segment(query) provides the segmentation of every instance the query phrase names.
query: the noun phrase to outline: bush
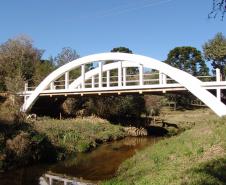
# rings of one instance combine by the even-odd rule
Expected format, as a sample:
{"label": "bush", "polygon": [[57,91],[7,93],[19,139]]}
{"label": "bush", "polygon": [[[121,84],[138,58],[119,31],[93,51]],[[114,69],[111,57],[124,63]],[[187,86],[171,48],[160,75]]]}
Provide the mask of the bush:
{"label": "bush", "polygon": [[88,109],[88,112],[92,112],[93,113],[99,117],[107,119],[111,118],[130,117],[140,117],[140,116],[145,110],[144,101],[143,96],[137,95],[128,95],[124,96],[108,96],[94,97],[89,99],[86,103],[86,109]]}
{"label": "bush", "polygon": [[30,153],[28,152],[30,149],[30,137],[28,133],[22,132],[17,135],[17,136],[12,139],[8,139],[6,142],[6,147],[7,153],[14,155],[17,158],[23,158]]}

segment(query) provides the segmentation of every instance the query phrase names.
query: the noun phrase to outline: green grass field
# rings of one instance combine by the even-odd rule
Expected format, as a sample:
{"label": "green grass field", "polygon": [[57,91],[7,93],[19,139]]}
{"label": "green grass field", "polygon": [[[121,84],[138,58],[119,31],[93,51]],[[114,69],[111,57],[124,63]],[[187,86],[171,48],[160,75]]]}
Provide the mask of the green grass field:
{"label": "green grass field", "polygon": [[121,165],[115,178],[111,180],[101,183],[104,185],[133,185],[131,184],[142,185],[226,185],[226,118],[217,118],[214,114],[207,110],[197,110],[193,111],[176,112],[167,114],[165,116],[166,121],[177,123],[179,126],[185,122],[194,120],[195,126],[176,136],[165,139],[150,147],[148,147],[142,151],[137,152],[135,156],[127,160]]}

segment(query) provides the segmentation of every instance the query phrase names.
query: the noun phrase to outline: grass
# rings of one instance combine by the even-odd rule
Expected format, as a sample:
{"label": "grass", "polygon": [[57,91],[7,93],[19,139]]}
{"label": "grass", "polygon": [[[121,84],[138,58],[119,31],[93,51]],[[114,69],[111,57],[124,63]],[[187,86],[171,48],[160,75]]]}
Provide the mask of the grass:
{"label": "grass", "polygon": [[165,139],[159,142],[155,146],[148,147],[144,150],[136,153],[136,155],[124,162],[120,167],[115,178],[102,183],[104,185],[128,185],[132,184],[141,185],[206,185],[226,185],[226,118],[219,119],[212,113],[210,111],[196,110],[197,111],[174,112],[175,117],[172,115],[167,115],[166,120],[179,123],[182,120],[191,120],[195,122],[195,126],[177,136]]}
{"label": "grass", "polygon": [[89,117],[87,118],[80,118],[68,120],[64,120],[46,119],[40,120],[33,123],[34,128],[40,133],[45,134],[54,145],[61,148],[65,150],[69,153],[76,152],[84,152],[89,150],[95,147],[100,143],[108,141],[115,140],[126,136],[121,126],[112,125],[108,121],[101,119],[93,117]]}

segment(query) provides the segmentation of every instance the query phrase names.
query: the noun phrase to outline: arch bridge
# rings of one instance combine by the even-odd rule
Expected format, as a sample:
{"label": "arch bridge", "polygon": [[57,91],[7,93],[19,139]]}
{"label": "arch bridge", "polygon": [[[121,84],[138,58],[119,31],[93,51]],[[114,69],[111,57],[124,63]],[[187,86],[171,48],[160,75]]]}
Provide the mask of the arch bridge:
{"label": "arch bridge", "polygon": [[[101,53],[80,58],[66,64],[57,69],[50,74],[36,87],[30,87],[25,83],[25,90],[21,94],[24,98],[24,103],[21,110],[25,112],[29,111],[39,96],[50,96],[50,97],[59,95],[63,96],[74,95],[82,95],[91,94],[100,95],[110,93],[115,93],[119,94],[126,93],[134,93],[155,92],[182,91],[186,90],[189,91],[215,112],[218,116],[222,116],[226,115],[226,106],[221,101],[221,90],[226,88],[226,81],[221,81],[219,68],[216,71],[216,77],[211,77],[207,76],[203,77],[195,77],[183,71],[173,67],[167,64],[149,57],[134,54],[118,53]],[[216,97],[208,91],[208,90],[216,90]],[[95,68],[88,68],[88,66],[93,63],[97,64]],[[79,76],[73,79],[76,70],[79,71]],[[131,70],[136,72],[131,74]],[[214,81],[210,78],[215,78]]]}

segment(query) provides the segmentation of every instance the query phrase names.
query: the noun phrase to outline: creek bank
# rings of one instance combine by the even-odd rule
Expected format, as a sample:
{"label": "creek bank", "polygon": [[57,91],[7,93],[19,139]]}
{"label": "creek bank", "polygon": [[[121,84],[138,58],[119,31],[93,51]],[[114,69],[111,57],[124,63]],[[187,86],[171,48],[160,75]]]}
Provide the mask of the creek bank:
{"label": "creek bank", "polygon": [[226,118],[219,118],[210,111],[206,109],[205,110],[185,111],[180,111],[167,115],[167,119],[175,123],[180,123],[183,119],[182,125],[186,124],[188,119],[195,123],[193,127],[191,127],[178,135],[160,141],[151,147],[147,147],[143,150],[138,152],[131,158],[123,162],[119,168],[116,176],[112,179],[101,183],[104,185],[130,185],[134,184],[141,185],[145,184],[150,185],[154,184],[163,185],[167,184],[172,185],[180,185],[184,184],[188,185],[199,184],[209,184],[224,185],[226,181]]}
{"label": "creek bank", "polygon": [[[12,170],[0,175],[0,179],[1,185],[21,185],[19,184],[28,185],[39,185],[39,177],[44,177],[51,175],[56,176],[57,179],[65,178],[71,180],[75,177],[77,178],[79,182],[84,182],[98,184],[102,181],[114,177],[115,173],[122,162],[131,157],[138,151],[143,149],[148,146],[150,146],[161,140],[161,138],[151,137],[127,137],[120,140],[109,142],[104,143],[97,147],[96,149],[86,153],[78,153],[70,156],[64,160],[51,164],[40,164],[29,166],[23,168],[17,169]],[[56,183],[61,184],[61,182],[53,181]]]}
{"label": "creek bank", "polygon": [[18,122],[10,124],[8,123],[6,124],[1,122],[0,125],[0,172],[4,172],[5,170],[9,170],[15,168],[22,167],[28,165],[34,164],[38,162],[54,162],[57,157],[57,151],[55,147],[51,143],[45,135],[39,133],[30,126],[29,124],[25,123]]}
{"label": "creek bank", "polygon": [[153,123],[147,127],[134,127],[132,126],[128,127],[111,124],[109,121],[95,117],[89,117],[72,119],[60,120],[41,117],[36,120],[30,121],[27,123],[19,121],[11,124],[0,124],[0,167],[1,171],[32,164],[39,162],[52,162],[64,159],[71,154],[89,151],[103,143],[121,139],[128,136],[147,136],[145,135],[164,136],[174,135],[181,129],[173,128],[167,126],[163,127],[162,123],[153,125]]}
{"label": "creek bank", "polygon": [[32,164],[39,162],[52,162],[63,159],[70,154],[80,152],[86,152],[104,142],[116,140],[126,137],[126,135],[121,126],[113,125],[108,122],[108,121],[93,117],[89,118],[68,120],[41,119],[33,122],[26,123],[22,122],[8,124],[0,123],[0,171],[3,171]]}

